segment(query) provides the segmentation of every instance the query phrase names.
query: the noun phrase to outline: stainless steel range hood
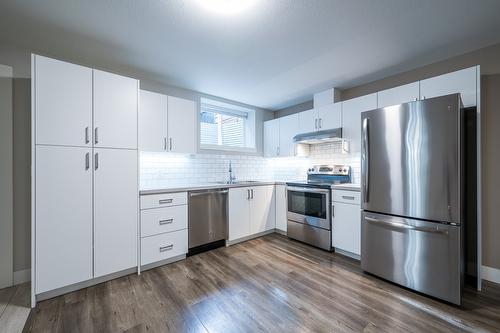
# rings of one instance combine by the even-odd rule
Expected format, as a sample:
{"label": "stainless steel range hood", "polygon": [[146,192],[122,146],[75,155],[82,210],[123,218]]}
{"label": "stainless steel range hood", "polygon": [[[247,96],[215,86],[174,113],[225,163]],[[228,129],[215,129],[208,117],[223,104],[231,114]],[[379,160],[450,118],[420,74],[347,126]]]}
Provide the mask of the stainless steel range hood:
{"label": "stainless steel range hood", "polygon": [[338,141],[342,141],[342,128],[337,128],[333,129],[300,134],[294,136],[293,141],[295,143],[316,144],[328,142]]}

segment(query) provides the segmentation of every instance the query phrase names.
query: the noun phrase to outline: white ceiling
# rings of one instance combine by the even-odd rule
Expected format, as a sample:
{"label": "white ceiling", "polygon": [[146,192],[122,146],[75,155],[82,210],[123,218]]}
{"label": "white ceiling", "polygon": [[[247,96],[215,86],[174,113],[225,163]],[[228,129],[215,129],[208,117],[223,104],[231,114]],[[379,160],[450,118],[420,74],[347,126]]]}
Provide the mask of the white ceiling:
{"label": "white ceiling", "polygon": [[309,100],[314,92],[333,87],[344,89],[365,83],[482,47],[500,42],[500,1],[492,0],[259,0],[247,11],[233,16],[221,15],[206,10],[194,0],[3,0],[0,3],[0,41],[24,47],[48,54],[68,54],[72,57],[102,64],[116,64],[147,75],[150,79],[269,109],[277,109]]}

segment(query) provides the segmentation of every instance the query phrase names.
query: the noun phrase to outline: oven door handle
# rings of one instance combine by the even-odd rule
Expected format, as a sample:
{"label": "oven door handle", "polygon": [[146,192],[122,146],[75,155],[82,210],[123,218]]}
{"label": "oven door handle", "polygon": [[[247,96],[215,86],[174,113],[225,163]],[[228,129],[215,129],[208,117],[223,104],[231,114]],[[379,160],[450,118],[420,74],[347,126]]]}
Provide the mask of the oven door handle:
{"label": "oven door handle", "polygon": [[322,193],[329,194],[331,190],[329,189],[312,188],[306,187],[299,187],[293,186],[295,187],[287,187],[287,190],[291,191],[302,192],[318,193]]}

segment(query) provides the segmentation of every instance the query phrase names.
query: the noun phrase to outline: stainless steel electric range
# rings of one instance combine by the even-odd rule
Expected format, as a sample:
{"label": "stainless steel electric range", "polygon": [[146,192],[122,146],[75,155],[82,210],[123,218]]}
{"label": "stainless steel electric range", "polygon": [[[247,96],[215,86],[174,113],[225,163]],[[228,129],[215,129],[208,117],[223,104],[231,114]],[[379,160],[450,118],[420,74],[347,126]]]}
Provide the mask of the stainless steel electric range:
{"label": "stainless steel electric range", "polygon": [[307,181],[299,182],[287,182],[287,202],[288,206],[287,217],[287,236],[292,238],[329,251],[332,249],[331,242],[332,221],[331,212],[331,193],[332,185],[351,182],[351,170],[350,166],[340,165],[328,166],[330,165],[319,165],[309,169],[307,173]]}

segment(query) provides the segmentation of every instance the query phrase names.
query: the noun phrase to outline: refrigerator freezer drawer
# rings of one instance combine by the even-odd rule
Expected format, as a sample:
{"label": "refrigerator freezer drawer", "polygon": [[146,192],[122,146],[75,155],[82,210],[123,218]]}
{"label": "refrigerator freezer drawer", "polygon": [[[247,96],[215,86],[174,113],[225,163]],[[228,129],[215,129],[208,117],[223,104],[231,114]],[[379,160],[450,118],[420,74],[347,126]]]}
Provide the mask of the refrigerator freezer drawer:
{"label": "refrigerator freezer drawer", "polygon": [[463,277],[461,259],[461,231],[460,226],[456,226],[366,212],[362,212],[361,239],[361,263],[363,270],[406,287],[455,304],[461,304],[461,286],[463,282]]}

